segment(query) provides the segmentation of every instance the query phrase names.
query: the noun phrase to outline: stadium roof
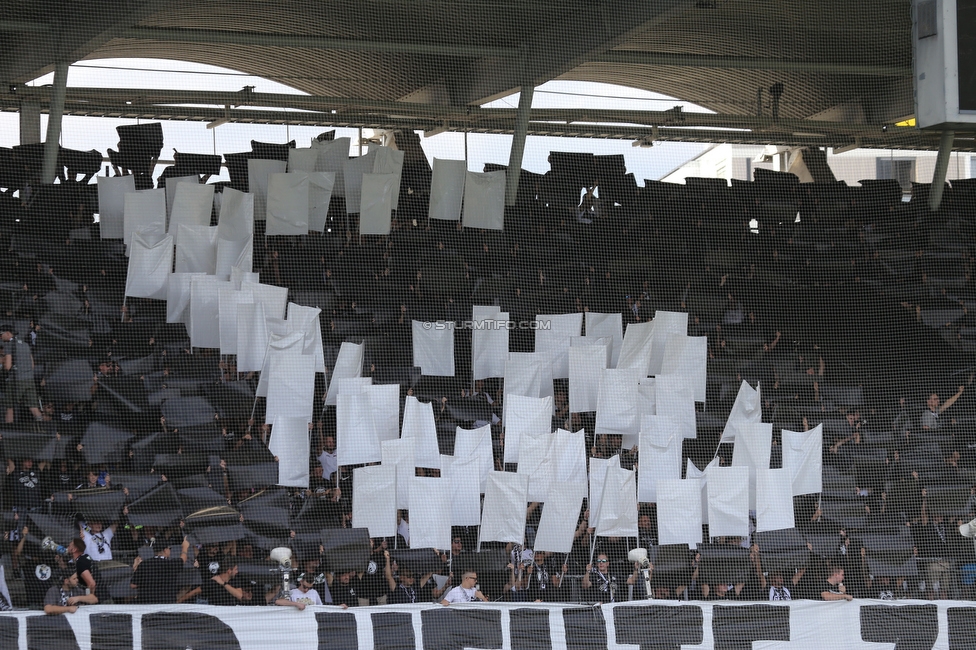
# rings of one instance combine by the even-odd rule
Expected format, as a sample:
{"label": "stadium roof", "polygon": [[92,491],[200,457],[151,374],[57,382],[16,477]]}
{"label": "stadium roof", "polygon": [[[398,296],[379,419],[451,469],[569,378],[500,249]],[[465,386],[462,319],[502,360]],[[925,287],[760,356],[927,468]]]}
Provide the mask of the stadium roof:
{"label": "stadium roof", "polygon": [[[305,0],[203,2],[184,0],[96,0],[59,4],[57,13],[44,3],[0,2],[6,19],[0,24],[0,79],[8,92],[0,94],[0,110],[17,110],[25,95],[38,94],[44,111],[50,92],[17,86],[53,69],[55,62],[122,57],[168,58],[222,66],[287,84],[312,95],[304,98],[236,93],[153,93],[145,90],[90,92],[68,89],[66,114],[209,120],[227,117],[236,121],[506,133],[514,129],[516,109],[478,109],[485,102],[554,79],[608,82],[666,94],[712,109],[716,115],[674,111],[532,111],[528,134],[697,141],[722,141],[803,145],[938,148],[938,136],[894,125],[913,113],[912,89],[911,2],[904,0],[831,0],[804,4],[749,0],[491,0],[385,0],[312,2]],[[955,149],[974,149],[972,135],[958,134]],[[238,106],[260,106],[270,110],[244,110]],[[198,105],[174,110],[173,103]]]}

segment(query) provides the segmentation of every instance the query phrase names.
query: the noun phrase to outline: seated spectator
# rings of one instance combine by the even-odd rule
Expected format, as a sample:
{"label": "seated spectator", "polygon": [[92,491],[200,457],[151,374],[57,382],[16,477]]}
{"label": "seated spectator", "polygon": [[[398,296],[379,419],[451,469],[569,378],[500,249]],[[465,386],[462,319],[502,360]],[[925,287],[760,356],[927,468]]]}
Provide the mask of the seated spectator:
{"label": "seated spectator", "polygon": [[441,602],[442,605],[447,606],[453,603],[466,603],[478,600],[488,603],[488,599],[477,587],[478,576],[474,571],[467,571],[463,574],[461,584],[450,590]]}
{"label": "seated spectator", "polygon": [[94,593],[87,594],[79,586],[77,573],[66,573],[63,577],[60,586],[53,586],[49,588],[44,601],[44,613],[50,615],[58,615],[76,612],[80,604],[97,604],[98,600]]}
{"label": "seated spectator", "polygon": [[348,571],[332,577],[329,582],[331,590],[333,594],[333,601],[344,609],[360,605],[360,600],[366,600],[360,595],[363,591],[362,581],[355,571]]}

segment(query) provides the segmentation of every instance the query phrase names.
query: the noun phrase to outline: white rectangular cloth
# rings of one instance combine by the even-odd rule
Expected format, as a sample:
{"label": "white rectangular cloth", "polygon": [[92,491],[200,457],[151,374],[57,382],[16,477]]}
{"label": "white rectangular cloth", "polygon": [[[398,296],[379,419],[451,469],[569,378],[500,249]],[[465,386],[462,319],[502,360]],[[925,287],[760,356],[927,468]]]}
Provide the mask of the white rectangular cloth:
{"label": "white rectangular cloth", "polygon": [[653,321],[645,323],[634,323],[628,324],[624,335],[618,360],[616,365],[616,369],[636,369],[642,377],[647,376],[650,365],[654,327]]}
{"label": "white rectangular cloth", "polygon": [[672,312],[657,310],[653,322],[652,349],[648,371],[648,375],[657,375],[661,374],[667,341],[672,334],[687,335],[688,313]]}
{"label": "white rectangular cloth", "polygon": [[585,483],[569,482],[553,482],[550,487],[549,496],[543,507],[533,549],[537,551],[542,550],[557,553],[567,553],[571,552],[577,523],[586,493]]}
{"label": "white rectangular cloth", "polygon": [[327,392],[326,405],[335,405],[337,393],[337,380],[343,378],[354,378],[362,376],[362,372],[364,349],[364,344],[356,344],[349,342],[342,342],[335,365],[332,371],[330,382]]}
{"label": "white rectangular cloth", "polygon": [[568,354],[569,378],[569,404],[570,412],[577,413],[596,411],[597,409],[602,377],[607,365],[607,345],[586,345],[584,346],[570,346]]}
{"label": "white rectangular cloth", "polygon": [[451,507],[451,524],[455,526],[472,526],[479,525],[481,520],[481,497],[482,489],[478,480],[474,478],[479,475],[483,459],[476,455],[461,457],[442,456],[440,463],[442,470],[442,475],[448,479],[452,496]]}
{"label": "white rectangular cloth", "polygon": [[600,509],[602,506],[605,481],[608,468],[613,464],[619,465],[619,456],[614,456],[609,459],[593,457],[589,458],[589,500],[588,504],[589,510],[589,521],[591,525],[597,521],[599,517]]}
{"label": "white rectangular cloth", "polygon": [[609,313],[585,312],[585,337],[610,337],[612,341],[611,358],[609,368],[616,368],[621,351],[623,340],[622,313]]}
{"label": "white rectangular cloth", "polygon": [[701,515],[702,509],[700,480],[694,479],[662,479],[658,484],[659,499],[657,508],[658,518],[658,543],[662,545],[673,544],[688,544],[692,546],[702,543],[702,522]]}
{"label": "white rectangular cloth", "polygon": [[528,477],[517,473],[493,471],[489,473],[485,495],[479,539],[483,542],[489,541],[509,542],[521,545],[524,541],[527,501]]}
{"label": "white rectangular cloth", "polygon": [[398,207],[398,202],[400,191],[402,171],[405,155],[404,151],[394,149],[390,147],[383,146],[375,149],[376,156],[375,157],[372,172],[374,174],[389,174],[393,176],[392,187],[390,191],[391,203],[391,208],[395,211]]}
{"label": "white rectangular cloth", "polygon": [[166,179],[165,193],[166,203],[166,209],[167,225],[171,214],[175,200],[176,190],[179,183],[186,183],[199,184],[201,180],[199,176],[194,174],[180,177],[174,177]]}
{"label": "white rectangular cloth", "polygon": [[639,381],[637,403],[640,415],[656,415],[656,380],[652,377],[644,377]]}
{"label": "white rectangular cloth", "polygon": [[754,390],[746,381],[742,381],[731,411],[725,425],[721,439],[722,443],[735,441],[738,432],[747,425],[761,421],[762,411],[761,393],[759,384]]}
{"label": "white rectangular cloth", "polygon": [[216,248],[215,275],[222,280],[229,280],[234,267],[243,272],[250,272],[253,267],[253,235],[241,240],[230,240],[219,238],[219,227]]}
{"label": "white rectangular cloth", "polygon": [[549,353],[552,365],[552,379],[564,379],[569,377],[569,366],[568,357],[571,338],[580,336],[584,314],[580,312],[568,314],[549,314],[537,315],[535,320],[539,325],[535,332],[535,353]]}
{"label": "white rectangular cloth", "polygon": [[374,423],[374,431],[380,441],[399,439],[400,416],[399,411],[399,384],[394,384],[370,385],[366,390],[369,397]]}
{"label": "white rectangular cloth", "polygon": [[637,521],[638,515],[635,472],[620,468],[618,458],[617,462],[611,462],[605,474],[601,505],[595,525],[595,535],[605,537],[638,537]]}
{"label": "white rectangular cloth", "polygon": [[270,336],[262,304],[253,302],[253,294],[250,294],[251,302],[247,303],[240,301],[237,305],[237,368],[239,372],[256,372],[262,370],[268,341]]}
{"label": "white rectangular cloth", "polygon": [[322,141],[312,140],[311,148],[316,149],[318,153],[316,164],[314,171],[334,174],[334,185],[333,194],[338,197],[345,196],[344,188],[345,188],[343,172],[345,162],[349,159],[351,143],[351,137],[344,137],[329,141]]}
{"label": "white rectangular cloth", "polygon": [[234,241],[246,239],[254,234],[254,195],[229,188],[224,188],[222,194],[218,222],[218,236],[223,239]]}
{"label": "white rectangular cloth", "polygon": [[749,470],[745,467],[715,467],[706,469],[708,485],[708,511],[709,533],[712,537],[727,536],[745,537],[749,535]]}
{"label": "white rectangular cloth", "polygon": [[307,489],[309,485],[309,469],[310,435],[307,419],[300,417],[288,417],[280,415],[274,419],[268,449],[277,458],[278,470],[278,485],[289,487],[295,487]]}
{"label": "white rectangular cloth", "polygon": [[465,160],[455,160],[439,159],[434,157],[433,164],[428,217],[432,219],[455,221],[460,219],[465,182],[466,164]]}
{"label": "white rectangular cloth", "polygon": [[790,470],[792,477],[792,496],[822,492],[822,451],[823,445],[822,424],[819,424],[808,432],[795,432],[782,429],[782,467]]}
{"label": "white rectangular cloth", "polygon": [[551,464],[552,478],[553,482],[578,483],[584,485],[584,494],[587,478],[585,432],[581,430],[575,433],[560,429],[553,434],[554,438],[551,448],[552,460]]}
{"label": "white rectangular cloth", "polygon": [[412,549],[424,548],[449,549],[451,544],[451,492],[449,480],[444,478],[413,477],[410,489],[410,545]]}
{"label": "white rectangular cloth", "polygon": [[300,305],[293,303],[288,303],[287,310],[287,321],[290,331],[302,331],[305,336],[304,341],[305,353],[315,355],[316,367],[316,372],[325,374],[326,370],[324,363],[324,349],[321,332],[320,315],[321,311],[319,308]]}
{"label": "white rectangular cloth", "polygon": [[503,230],[504,218],[506,173],[502,171],[481,173],[475,172],[466,172],[464,189],[462,223],[464,227],[492,230]]}
{"label": "white rectangular cloth", "polygon": [[479,460],[479,489],[482,494],[486,490],[488,473],[493,470],[494,464],[492,449],[491,426],[486,425],[473,430],[467,430],[457,427],[455,437],[455,458],[463,458],[469,456],[477,456]]}
{"label": "white rectangular cloth", "polygon": [[285,311],[287,303],[288,291],[287,287],[282,287],[264,284],[257,282],[250,282],[245,279],[242,283],[241,288],[252,291],[256,303],[260,303],[264,306],[266,318],[284,319]]}
{"label": "white rectangular cloth", "polygon": [[673,419],[663,416],[643,416],[639,448],[638,500],[642,502],[658,503],[660,498],[656,488],[661,480],[677,480],[681,478],[682,439],[678,425]]}
{"label": "white rectangular cloth", "polygon": [[450,321],[412,321],[413,365],[421,368],[422,375],[429,376],[454,376],[455,372],[454,363],[454,324]]}
{"label": "white rectangular cloth", "polygon": [[137,234],[133,236],[130,247],[130,258],[128,262],[125,295],[129,296],[165,300],[168,294],[167,290],[173,261],[173,237],[166,235],[159,238],[154,242],[147,241],[148,235]]}
{"label": "white rectangular cloth", "polygon": [[655,378],[656,413],[674,419],[680,428],[682,438],[693,439],[697,437],[697,431],[694,395],[690,386],[677,375],[660,375]]}
{"label": "white rectangular cloth", "polygon": [[130,246],[133,234],[146,230],[157,231],[161,233],[166,233],[166,216],[165,189],[154,189],[131,192],[124,195],[123,201],[124,207],[123,225],[124,231],[124,242],[126,246]]}
{"label": "white rectangular cloth", "polygon": [[219,348],[219,289],[224,286],[230,286],[229,282],[220,281],[212,276],[200,275],[193,275],[190,286],[190,316],[188,326],[192,347],[207,348]]}
{"label": "white rectangular cloth", "polygon": [[251,159],[248,162],[248,171],[249,191],[253,196],[253,220],[262,221],[266,219],[267,204],[268,198],[269,178],[271,174],[286,173],[286,161]]}
{"label": "white rectangular cloth", "polygon": [[373,428],[373,421],[369,397],[364,393],[343,393],[337,395],[336,402],[337,433],[336,440],[337,458],[339,466],[379,462],[383,459],[380,444]]}
{"label": "white rectangular cloth", "polygon": [[769,469],[771,453],[772,431],[772,424],[759,422],[747,425],[737,436],[733,450],[732,466],[747,467],[750,473],[750,508],[756,508],[756,471]]}
{"label": "white rectangular cloth", "polygon": [[218,294],[219,328],[220,350],[222,354],[237,354],[238,328],[238,307],[241,302],[253,304],[253,295],[249,292],[243,292],[236,289],[231,285],[219,287]]}
{"label": "white rectangular cloth", "polygon": [[178,236],[179,225],[196,226],[210,226],[214,203],[214,186],[187,182],[177,184],[174,201],[167,232]]}
{"label": "white rectangular cloth", "polygon": [[345,188],[346,208],[347,214],[356,213],[361,207],[361,198],[363,174],[372,173],[376,156],[375,152],[370,152],[364,155],[346,160],[343,166],[343,176]]}
{"label": "white rectangular cloth", "polygon": [[290,173],[273,173],[269,175],[266,216],[266,234],[270,236],[277,235],[288,235],[295,236],[308,234],[309,230],[308,218],[309,214],[309,184],[308,175],[303,172],[294,172]]}
{"label": "white rectangular cloth", "polygon": [[176,230],[171,232],[176,235],[176,248],[175,273],[201,273],[209,275],[215,275],[216,259],[217,227],[205,226],[192,226],[181,222]]}
{"label": "white rectangular cloth", "polygon": [[415,475],[414,453],[415,441],[412,437],[400,439],[381,440],[382,465],[394,467],[396,472],[396,491],[395,495],[396,507],[402,509],[410,509],[409,494],[411,480]]}
{"label": "white rectangular cloth", "polygon": [[318,149],[310,147],[308,148],[290,148],[288,152],[288,160],[287,169],[288,173],[297,172],[309,173],[314,172],[319,153]]}
{"label": "white rectangular cloth", "polygon": [[509,353],[505,366],[503,389],[503,412],[502,419],[504,424],[507,418],[509,395],[522,395],[528,397],[545,397],[554,395],[550,361],[547,355],[534,353]]}
{"label": "white rectangular cloth", "polygon": [[719,466],[720,459],[716,457],[706,465],[705,470],[699,470],[695,464],[689,459],[687,459],[685,477],[687,479],[696,479],[700,481],[701,489],[701,503],[702,523],[708,524],[708,487],[707,472],[708,470]]}
{"label": "white rectangular cloth", "polygon": [[368,528],[370,537],[391,537],[396,535],[397,518],[396,513],[396,468],[384,465],[357,468],[354,470],[352,504],[352,525],[356,528]]}
{"label": "white rectangular cloth", "polygon": [[793,502],[793,497],[791,489],[792,477],[789,468],[757,470],[757,489],[756,532],[794,528],[795,524]]}
{"label": "white rectangular cloth", "polygon": [[673,334],[667,338],[661,374],[681,377],[692,389],[695,401],[704,403],[706,390],[706,364],[708,356],[707,345],[707,337],[691,337],[684,335]]}
{"label": "white rectangular cloth", "polygon": [[407,396],[405,401],[403,419],[401,429],[401,439],[413,439],[415,446],[415,466],[426,468],[440,468],[440,456],[437,438],[436,425],[433,414],[433,406],[430,402],[422,403],[414,396]]}
{"label": "white rectangular cloth", "polygon": [[[275,416],[284,415],[305,418],[307,423],[312,421],[314,408],[315,360],[313,355],[304,353],[303,338],[301,333],[296,332],[276,341],[274,335],[268,348],[267,368],[270,372],[266,405],[266,422],[272,422]],[[370,405],[371,409],[375,408],[371,400]]]}
{"label": "white rectangular cloth", "polygon": [[536,435],[522,435],[520,442],[521,452],[517,472],[528,477],[528,488],[527,497],[530,502],[546,502],[551,480],[551,446],[554,440],[554,436],[548,432]]}
{"label": "white rectangular cloth", "polygon": [[167,292],[166,296],[167,304],[167,323],[189,323],[190,294],[192,278],[203,274],[184,274],[172,273],[167,283]]}
{"label": "white rectangular cloth", "polygon": [[509,331],[506,325],[510,315],[506,312],[497,312],[492,317],[475,320],[476,326],[472,333],[472,367],[473,379],[477,380],[504,376],[509,352]]}
{"label": "white rectangular cloth", "polygon": [[553,401],[552,397],[540,398],[533,398],[513,394],[509,400],[510,406],[508,413],[508,420],[505,427],[504,463],[519,463],[519,446],[522,435],[538,435],[544,433],[549,434],[552,430],[552,423]]}
{"label": "white rectangular cloth", "polygon": [[314,172],[308,174],[309,184],[309,207],[308,226],[310,231],[325,232],[329,208],[334,190],[336,177],[334,172]]}
{"label": "white rectangular cloth", "polygon": [[362,177],[360,210],[360,226],[359,230],[361,235],[389,235],[391,227],[391,213],[393,206],[398,177],[393,174],[364,173]]}
{"label": "white rectangular cloth", "polygon": [[592,336],[579,336],[570,338],[570,348],[576,347],[593,346],[602,346],[606,352],[606,362],[605,367],[610,368],[612,348],[612,338],[609,336],[600,337]]}
{"label": "white rectangular cloth", "polygon": [[99,211],[99,227],[101,239],[124,239],[124,207],[125,195],[136,191],[134,181],[134,175],[106,177],[97,176],[97,187]]}
{"label": "white rectangular cloth", "polygon": [[636,436],[640,430],[640,416],[637,406],[637,395],[641,374],[639,370],[632,368],[605,369],[602,374],[596,414],[595,433],[629,436]]}

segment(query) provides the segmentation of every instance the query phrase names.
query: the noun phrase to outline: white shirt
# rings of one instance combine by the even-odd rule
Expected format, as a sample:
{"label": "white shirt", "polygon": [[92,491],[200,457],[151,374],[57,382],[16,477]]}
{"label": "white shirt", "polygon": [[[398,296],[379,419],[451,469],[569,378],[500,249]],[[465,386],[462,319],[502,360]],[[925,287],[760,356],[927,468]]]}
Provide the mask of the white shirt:
{"label": "white shirt", "polygon": [[114,536],[114,532],[111,528],[105,529],[100,533],[96,534],[91,531],[86,524],[81,531],[81,537],[86,546],[85,553],[91,557],[93,561],[111,560],[112,556],[111,543]]}
{"label": "white shirt", "polygon": [[291,601],[304,603],[306,605],[323,605],[323,603],[318,592],[315,588],[309,589],[309,592],[304,593],[297,587],[291,590],[290,595]]}
{"label": "white shirt", "polygon": [[337,459],[337,453],[335,452],[330,453],[324,450],[318,457],[318,460],[323,469],[323,477],[327,479],[336,471],[338,466]]}
{"label": "white shirt", "polygon": [[458,586],[451,589],[443,599],[449,603],[465,603],[474,601],[476,598],[477,588],[465,588],[461,586]]}

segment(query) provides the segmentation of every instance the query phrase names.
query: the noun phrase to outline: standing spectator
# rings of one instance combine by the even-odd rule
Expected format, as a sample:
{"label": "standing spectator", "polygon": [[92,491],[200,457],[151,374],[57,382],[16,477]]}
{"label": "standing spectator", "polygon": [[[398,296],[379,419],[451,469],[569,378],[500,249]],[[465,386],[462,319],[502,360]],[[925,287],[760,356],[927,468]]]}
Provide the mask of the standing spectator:
{"label": "standing spectator", "polygon": [[937,430],[941,427],[939,418],[942,413],[956,402],[960,398],[964,391],[964,386],[959,386],[958,391],[952,396],[942,403],[938,394],[932,393],[927,400],[926,405],[927,407],[920,417],[920,425],[923,430]]}
{"label": "standing spectator", "polygon": [[103,522],[97,520],[93,520],[89,523],[79,522],[80,535],[90,556],[96,561],[112,560],[112,543],[117,527],[117,522],[105,529]]}
{"label": "standing spectator", "polygon": [[833,601],[842,600],[853,601],[853,596],[847,593],[846,588],[843,582],[844,576],[844,568],[837,566],[832,567],[828,567],[828,577],[825,582],[821,594],[821,598],[826,601]]}
{"label": "standing spectator", "polygon": [[202,585],[202,594],[209,605],[224,606],[231,606],[241,604],[245,597],[245,591],[232,583],[238,574],[238,564],[233,558],[223,558],[220,562],[221,570]]}
{"label": "standing spectator", "polygon": [[74,538],[69,544],[67,548],[69,554],[75,562],[75,571],[77,578],[76,583],[82,585],[92,594],[97,594],[97,584],[93,574],[93,566],[92,559],[89,555],[85,553],[86,547],[85,542],[79,538]]}
{"label": "standing spectator", "polygon": [[144,561],[137,557],[133,565],[134,572],[130,587],[138,590],[135,601],[138,604],[169,604],[176,603],[179,589],[179,577],[186,561],[189,545],[188,540],[184,539],[179,560],[171,559],[171,550],[170,546],[164,546],[159,553]]}
{"label": "standing spectator", "polygon": [[298,583],[296,587],[290,590],[290,594],[286,599],[282,593],[275,601],[275,604],[281,606],[290,606],[302,611],[309,605],[323,605],[323,602],[318,592],[314,587],[314,578],[305,572],[298,575]]}
{"label": "standing spectator", "polygon": [[40,404],[34,383],[34,363],[29,344],[19,339],[16,331],[9,323],[0,327],[0,339],[5,344],[3,354],[3,368],[8,374],[9,379],[4,395],[6,407],[5,423],[10,424],[14,423],[15,407],[20,403],[24,403],[28,408],[36,421],[46,420],[40,409]]}
{"label": "standing spectator", "polygon": [[616,602],[617,581],[610,568],[609,559],[606,553],[597,553],[596,563],[587,565],[584,577],[581,582],[581,588],[589,594],[593,594],[596,600],[606,603]]}
{"label": "standing spectator", "polygon": [[487,598],[477,587],[477,574],[473,571],[467,571],[462,575],[462,580],[460,585],[450,590],[441,602],[442,605],[447,606],[453,603],[466,603],[471,602],[477,599],[483,602],[488,602]]}

